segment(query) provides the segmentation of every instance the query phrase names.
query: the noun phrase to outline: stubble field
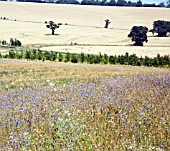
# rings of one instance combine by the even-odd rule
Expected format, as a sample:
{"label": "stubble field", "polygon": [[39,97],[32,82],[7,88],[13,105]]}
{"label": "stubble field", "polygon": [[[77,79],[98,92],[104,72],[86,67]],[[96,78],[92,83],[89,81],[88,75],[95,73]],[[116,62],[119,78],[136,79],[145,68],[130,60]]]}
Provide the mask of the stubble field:
{"label": "stubble field", "polygon": [[[25,3],[12,3],[0,2],[1,17],[9,18],[9,20],[0,20],[0,29],[1,39],[9,40],[11,38],[17,38],[26,46],[34,48],[40,48],[44,50],[65,51],[74,52],[97,53],[105,53],[113,55],[116,54],[125,54],[125,52],[129,52],[130,54],[135,53],[139,56],[145,56],[147,55],[151,57],[156,56],[158,52],[163,55],[170,55],[170,37],[162,38],[155,37],[150,33],[148,33],[148,38],[149,42],[145,44],[143,48],[129,46],[133,44],[127,36],[132,26],[137,25],[147,26],[150,30],[152,27],[153,21],[158,20],[170,20],[170,10],[163,8],[145,8],[111,7],[89,6],[64,5]],[[51,31],[45,27],[44,21],[52,20],[57,23],[64,23],[59,29],[56,29],[56,35],[51,36]],[[104,29],[104,20],[108,18],[111,22],[108,29]],[[16,19],[18,21],[13,21]]]}

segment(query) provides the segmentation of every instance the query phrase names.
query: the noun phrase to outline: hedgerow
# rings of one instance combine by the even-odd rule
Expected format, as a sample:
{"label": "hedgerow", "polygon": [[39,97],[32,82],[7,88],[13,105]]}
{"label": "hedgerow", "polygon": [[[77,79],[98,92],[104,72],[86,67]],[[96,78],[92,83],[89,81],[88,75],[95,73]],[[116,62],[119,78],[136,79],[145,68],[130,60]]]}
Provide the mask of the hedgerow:
{"label": "hedgerow", "polygon": [[153,57],[153,58],[146,56],[143,58],[144,57],[139,57],[135,54],[128,55],[130,54],[126,52],[125,55],[112,56],[114,55],[109,56],[106,54],[102,55],[101,53],[97,55],[93,54],[86,54],[82,53],[80,54],[72,53],[66,52],[68,53],[61,52],[45,51],[33,49],[34,50],[15,50],[11,49],[8,54],[2,55],[4,54],[0,54],[0,58],[20,59],[35,60],[39,60],[46,61],[44,60],[63,62],[81,63],[96,64],[119,64],[124,65],[141,66],[145,66],[152,67],[150,66],[157,67],[166,67],[164,66],[170,67],[170,56],[168,55],[161,56],[159,53],[156,57]]}

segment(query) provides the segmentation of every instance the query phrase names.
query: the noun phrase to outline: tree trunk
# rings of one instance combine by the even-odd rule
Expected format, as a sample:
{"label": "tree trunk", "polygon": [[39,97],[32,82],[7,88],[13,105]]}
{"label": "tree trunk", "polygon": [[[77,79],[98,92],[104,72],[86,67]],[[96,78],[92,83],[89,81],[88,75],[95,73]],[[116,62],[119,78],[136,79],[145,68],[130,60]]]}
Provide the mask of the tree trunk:
{"label": "tree trunk", "polygon": [[56,31],[52,29],[52,35],[54,35],[54,31]]}
{"label": "tree trunk", "polygon": [[135,41],[134,45],[137,46],[143,46],[143,42],[141,41]]}

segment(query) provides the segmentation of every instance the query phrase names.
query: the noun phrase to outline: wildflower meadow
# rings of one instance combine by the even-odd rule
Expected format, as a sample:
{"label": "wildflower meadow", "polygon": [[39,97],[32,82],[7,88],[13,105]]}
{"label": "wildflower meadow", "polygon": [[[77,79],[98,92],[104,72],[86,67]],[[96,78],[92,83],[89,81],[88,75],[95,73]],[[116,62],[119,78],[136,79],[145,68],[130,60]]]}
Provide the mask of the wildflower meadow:
{"label": "wildflower meadow", "polygon": [[46,62],[14,60],[0,60],[0,146],[1,150],[12,150],[53,151],[61,150],[66,151],[142,151],[151,150],[166,151],[170,150],[170,124],[169,120],[170,110],[170,73],[169,69],[141,67],[98,65],[94,65]]}

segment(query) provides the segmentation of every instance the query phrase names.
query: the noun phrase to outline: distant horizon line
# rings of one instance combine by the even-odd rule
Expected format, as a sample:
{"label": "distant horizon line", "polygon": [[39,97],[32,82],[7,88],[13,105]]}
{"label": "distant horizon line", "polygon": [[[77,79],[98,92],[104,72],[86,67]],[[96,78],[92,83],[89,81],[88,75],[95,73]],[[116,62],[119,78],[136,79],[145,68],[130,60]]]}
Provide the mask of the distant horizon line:
{"label": "distant horizon line", "polygon": [[[157,4],[157,5],[163,2],[166,5],[166,1],[163,0],[163,1],[160,2],[144,2],[141,0],[142,4]],[[27,0],[24,0],[24,1],[19,1],[19,0],[7,0],[7,2],[27,2]],[[32,0],[32,2],[36,2],[36,1],[45,2],[46,0]],[[130,0],[125,0],[127,2],[131,1],[132,3],[137,3],[138,0],[137,0],[135,2]],[[83,1],[83,0],[77,0],[79,2]],[[54,0],[54,2],[57,2],[58,0]],[[0,0],[0,1],[3,1],[3,0]],[[106,1],[109,2],[109,0]],[[31,2],[31,0],[30,1]],[[48,0],[47,0],[48,1]],[[102,0],[101,0],[102,1]],[[117,0],[116,0],[117,1]],[[29,1],[28,2],[29,2]]]}

